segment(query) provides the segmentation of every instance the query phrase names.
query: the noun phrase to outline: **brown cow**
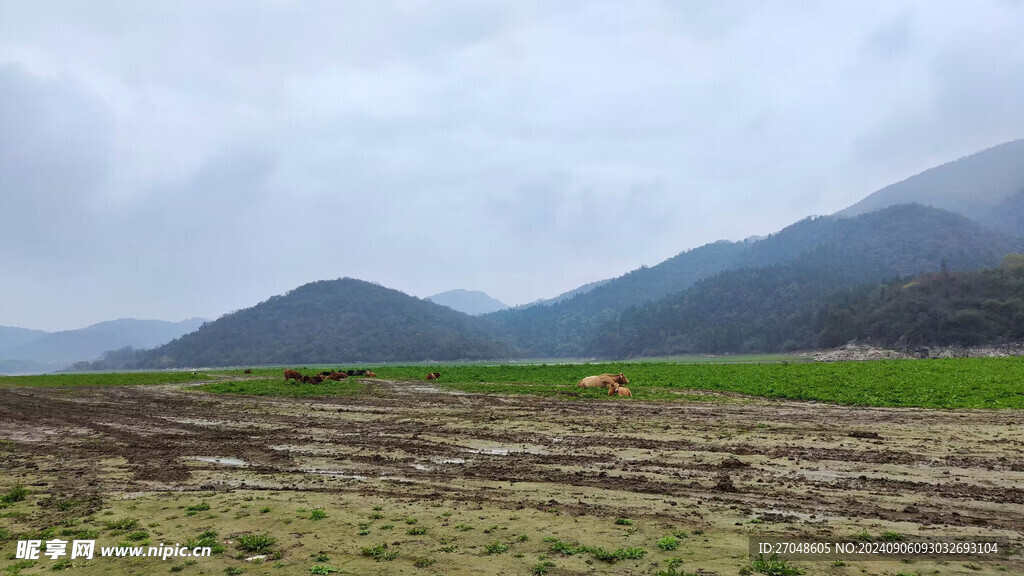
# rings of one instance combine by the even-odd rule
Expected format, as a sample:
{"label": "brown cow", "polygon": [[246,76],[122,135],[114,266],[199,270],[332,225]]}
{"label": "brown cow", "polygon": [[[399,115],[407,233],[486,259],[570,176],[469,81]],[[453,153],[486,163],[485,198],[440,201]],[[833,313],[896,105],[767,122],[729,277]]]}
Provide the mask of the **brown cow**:
{"label": "brown cow", "polygon": [[297,383],[303,379],[303,375],[299,372],[295,370],[286,369],[284,372],[284,378],[286,381],[290,379],[295,380]]}
{"label": "brown cow", "polygon": [[616,390],[617,395],[621,397],[632,397],[631,391],[627,388],[623,386],[618,386]]}
{"label": "brown cow", "polygon": [[333,381],[339,381],[348,377],[344,372],[336,372],[332,371],[326,378]]}
{"label": "brown cow", "polygon": [[615,374],[604,373],[600,375],[590,376],[582,379],[578,382],[577,386],[581,388],[610,388],[614,385],[615,386],[628,384],[629,380],[625,377],[623,373]]}
{"label": "brown cow", "polygon": [[309,384],[319,384],[324,381],[322,376],[317,375],[311,376],[313,377],[307,376],[303,376],[303,382]]}
{"label": "brown cow", "polygon": [[244,372],[244,374],[252,374],[252,370],[250,369],[245,369]]}
{"label": "brown cow", "polygon": [[365,372],[365,376],[369,378],[377,378],[377,374],[371,370],[366,370]]}
{"label": "brown cow", "polygon": [[432,372],[427,375],[425,379],[431,381],[438,380],[441,376],[441,374],[437,372]]}

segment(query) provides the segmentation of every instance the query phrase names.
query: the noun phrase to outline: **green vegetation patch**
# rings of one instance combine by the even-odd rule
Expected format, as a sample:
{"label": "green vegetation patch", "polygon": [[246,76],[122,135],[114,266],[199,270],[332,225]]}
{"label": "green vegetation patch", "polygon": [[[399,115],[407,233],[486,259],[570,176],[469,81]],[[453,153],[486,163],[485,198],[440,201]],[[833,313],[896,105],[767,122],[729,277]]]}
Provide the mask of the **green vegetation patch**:
{"label": "green vegetation patch", "polygon": [[297,383],[290,381],[284,382],[282,370],[276,370],[282,377],[278,378],[262,378],[243,380],[215,382],[199,386],[194,389],[205,392],[221,394],[239,394],[263,396],[331,396],[360,394],[366,391],[366,384],[351,378],[339,381],[326,381],[320,384],[311,384]]}
{"label": "green vegetation patch", "polygon": [[8,376],[0,377],[0,387],[82,387],[105,386],[144,385],[183,383],[211,379],[211,374],[204,372],[198,372],[194,374],[190,372],[131,372],[109,373],[51,374],[24,376]]}
{"label": "green vegetation patch", "polygon": [[629,379],[634,398],[645,400],[696,399],[689,391],[703,390],[778,398],[819,401],[850,405],[944,408],[1024,408],[1024,393],[1019,384],[1024,378],[1024,357],[1003,358],[962,358],[919,360],[882,360],[862,362],[727,364],[676,364],[660,362],[542,365],[383,366],[375,369],[381,379],[419,381],[430,371],[442,372],[442,379],[435,385],[467,392],[551,396],[573,399],[591,398],[617,402],[630,401],[624,398],[608,398],[604,389],[576,389],[576,383],[587,375],[624,372]]}
{"label": "green vegetation patch", "polygon": [[[422,383],[429,372],[441,372],[441,379],[428,385],[473,393],[496,394],[524,394],[578,400],[629,402],[629,398],[609,398],[604,389],[579,389],[575,384],[582,378],[592,374],[625,372],[635,400],[665,401],[680,400],[734,401],[729,393],[787,399],[808,400],[850,405],[941,408],[1024,408],[1024,393],[1018,383],[1024,380],[1024,358],[964,358],[921,360],[881,360],[865,362],[680,363],[658,362],[636,362],[593,364],[485,365],[478,364],[394,366],[373,367],[380,379]],[[329,396],[374,393],[357,378],[319,384],[299,384],[283,381],[283,369],[256,369],[246,379],[210,383],[194,388],[207,393],[285,396]],[[122,375],[138,385],[143,377],[153,378],[152,383],[193,378],[188,373],[86,375],[112,385]],[[725,393],[709,395],[701,391]]]}

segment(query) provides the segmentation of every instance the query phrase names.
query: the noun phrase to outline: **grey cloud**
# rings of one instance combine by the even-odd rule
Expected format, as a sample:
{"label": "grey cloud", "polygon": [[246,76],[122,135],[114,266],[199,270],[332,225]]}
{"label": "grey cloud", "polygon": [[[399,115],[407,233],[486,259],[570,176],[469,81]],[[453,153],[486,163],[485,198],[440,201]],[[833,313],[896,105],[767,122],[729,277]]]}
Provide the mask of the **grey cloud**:
{"label": "grey cloud", "polygon": [[69,232],[75,221],[88,212],[91,201],[109,175],[111,168],[112,118],[102,103],[81,86],[70,80],[62,78],[48,79],[35,76],[15,64],[0,65],[0,198],[6,214],[4,226],[0,228],[0,254],[6,260],[60,258],[65,244],[74,242]]}
{"label": "grey cloud", "polygon": [[965,7],[959,3],[763,2],[400,2],[0,2],[0,201],[13,222],[0,233],[0,263],[22,273],[0,286],[0,300],[19,304],[0,310],[0,323],[64,329],[117,316],[214,317],[315,279],[354,275],[423,296],[453,288],[481,289],[510,304],[530,301],[660,260],[705,242],[771,232],[810,213],[833,212],[884,185],[928,166],[1023,134],[1019,51],[1022,5],[996,0]]}

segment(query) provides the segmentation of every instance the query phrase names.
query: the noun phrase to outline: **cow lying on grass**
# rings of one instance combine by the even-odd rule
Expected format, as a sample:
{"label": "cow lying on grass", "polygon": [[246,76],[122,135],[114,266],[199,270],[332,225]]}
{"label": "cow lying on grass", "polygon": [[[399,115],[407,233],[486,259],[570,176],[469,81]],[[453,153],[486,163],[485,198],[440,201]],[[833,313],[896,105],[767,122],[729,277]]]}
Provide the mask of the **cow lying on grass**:
{"label": "cow lying on grass", "polygon": [[438,372],[432,372],[427,375],[425,379],[429,381],[434,381],[438,380],[441,376],[442,375]]}
{"label": "cow lying on grass", "polygon": [[365,376],[369,378],[377,378],[377,374],[371,370],[366,370],[365,372]]}
{"label": "cow lying on grass", "polygon": [[589,376],[584,378],[579,381],[577,385],[580,388],[609,388],[618,386],[628,384],[629,380],[625,377],[623,373],[615,374],[606,373],[601,375]]}
{"label": "cow lying on grass", "polygon": [[580,388],[607,388],[608,392],[608,396],[616,396],[631,397],[632,395],[629,389],[624,387],[629,381],[623,373],[615,374],[604,373],[606,374],[591,376],[581,379],[577,385]]}

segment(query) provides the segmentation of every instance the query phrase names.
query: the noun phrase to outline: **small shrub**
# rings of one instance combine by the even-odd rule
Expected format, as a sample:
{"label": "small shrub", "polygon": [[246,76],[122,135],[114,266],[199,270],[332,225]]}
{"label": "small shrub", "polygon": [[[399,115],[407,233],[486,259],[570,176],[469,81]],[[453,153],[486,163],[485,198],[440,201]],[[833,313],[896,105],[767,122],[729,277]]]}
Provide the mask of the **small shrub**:
{"label": "small shrub", "polygon": [[370,520],[374,520],[383,519],[384,515],[378,512],[374,512],[369,515]]}
{"label": "small shrub", "polygon": [[128,540],[133,541],[138,541],[147,539],[149,537],[149,533],[144,530],[139,530],[130,533],[125,536]]}
{"label": "small shrub", "polygon": [[261,514],[265,514],[270,512],[272,508],[268,507],[264,507],[259,510],[259,511]]}
{"label": "small shrub", "polygon": [[[695,574],[682,571],[681,568],[682,560],[679,558],[671,558],[666,561],[667,565],[667,569],[662,571],[657,572],[655,576],[698,576]],[[743,568],[745,568],[749,570],[748,566]]]}
{"label": "small shrub", "polygon": [[900,533],[892,531],[886,531],[881,535],[879,539],[884,542],[895,542],[904,540],[904,535]]}
{"label": "small shrub", "polygon": [[415,567],[420,568],[425,568],[430,566],[436,563],[436,559],[425,557],[420,557],[415,559],[413,563]]}
{"label": "small shrub", "polygon": [[139,526],[138,520],[131,518],[125,518],[115,521],[108,521],[104,524],[106,529],[111,530],[126,531],[133,530]]}
{"label": "small shrub", "polygon": [[244,569],[237,567],[228,567],[223,570],[229,576],[236,576],[242,574],[244,571]]}
{"label": "small shrub", "polygon": [[619,517],[621,518],[618,518],[613,522],[617,525],[624,525],[629,526],[633,524],[633,520],[626,518]]}
{"label": "small shrub", "polygon": [[315,562],[321,563],[328,562],[330,558],[327,553],[321,552],[316,553],[311,555]]}
{"label": "small shrub", "polygon": [[0,496],[0,502],[7,504],[22,501],[26,498],[29,493],[28,489],[19,481],[6,493]]}
{"label": "small shrub", "polygon": [[554,563],[550,561],[544,561],[537,564],[531,569],[531,573],[535,576],[543,576],[547,574],[549,569],[555,567]]}
{"label": "small shrub", "polygon": [[800,569],[789,565],[787,561],[780,559],[774,554],[770,558],[766,558],[761,553],[751,564],[752,571],[769,576],[798,576],[804,572]]}
{"label": "small shrub", "polygon": [[614,552],[609,552],[599,547],[595,547],[586,549],[597,559],[603,561],[607,563],[614,563],[618,558]]}
{"label": "small shrub", "polygon": [[558,552],[564,555],[569,556],[585,551],[585,547],[581,547],[555,539],[544,539],[547,541],[551,542],[550,550],[553,552]]}
{"label": "small shrub", "polygon": [[314,575],[330,575],[328,574],[339,572],[339,570],[327,565],[317,565],[310,568],[310,573]]}
{"label": "small shrub", "polygon": [[642,548],[635,548],[632,547],[628,548],[616,550],[615,554],[616,558],[621,560],[632,559],[634,560],[643,558],[646,554],[646,550]]}
{"label": "small shrub", "polygon": [[411,525],[418,523],[418,519],[414,517],[407,517],[403,520],[406,524]]}
{"label": "small shrub", "polygon": [[267,552],[276,540],[267,534],[246,534],[238,537],[238,547],[242,550],[259,554]]}
{"label": "small shrub", "polygon": [[327,515],[324,509],[318,509],[311,510],[310,519],[313,520],[319,520],[326,519]]}
{"label": "small shrub", "polygon": [[663,550],[668,551],[677,549],[679,543],[678,539],[673,536],[665,536],[657,541],[657,546]]}
{"label": "small shrub", "polygon": [[509,547],[508,545],[501,544],[498,540],[486,546],[486,553],[489,555],[500,554],[508,551]]}
{"label": "small shrub", "polygon": [[186,543],[186,547],[190,548],[199,547],[210,547],[212,554],[219,554],[224,552],[224,545],[219,541],[217,532],[212,530],[203,532],[195,539],[189,539]]}
{"label": "small shrub", "polygon": [[414,535],[412,536],[427,534],[428,528],[424,526],[417,526],[407,530],[407,535]]}
{"label": "small shrub", "polygon": [[388,551],[387,544],[379,544],[381,545],[363,548],[361,552],[363,556],[372,557],[376,562],[391,561],[398,557],[399,553],[398,551]]}

